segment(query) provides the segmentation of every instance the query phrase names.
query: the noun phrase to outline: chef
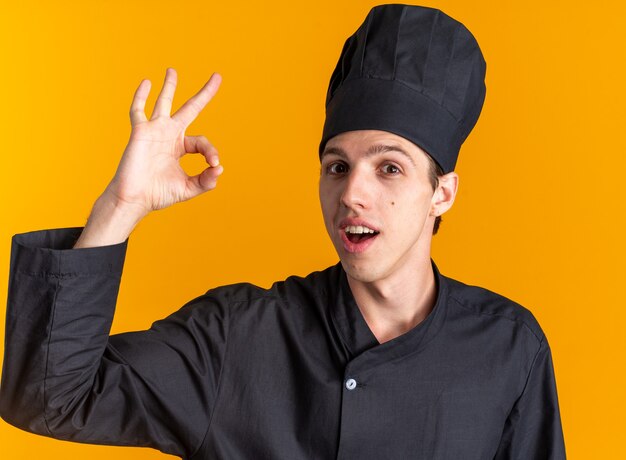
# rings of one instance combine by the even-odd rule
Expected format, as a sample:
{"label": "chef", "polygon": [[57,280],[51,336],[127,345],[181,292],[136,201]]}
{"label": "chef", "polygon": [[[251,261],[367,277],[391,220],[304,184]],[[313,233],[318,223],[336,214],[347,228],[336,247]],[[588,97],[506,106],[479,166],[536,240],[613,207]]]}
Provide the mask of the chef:
{"label": "chef", "polygon": [[[373,8],[355,33],[347,39],[331,78],[326,100],[326,118],[319,148],[320,164],[319,196],[326,228],[340,260],[335,265],[303,277],[292,276],[265,289],[244,283],[213,288],[146,330],[109,335],[130,232],[146,214],[213,189],[222,170],[216,148],[203,136],[186,136],[184,131],[216,92],[222,77],[217,74],[173,115],[169,115],[177,76],[170,68],[150,120],[143,112],[151,84],[146,80],[138,86],[131,108],[132,134],[115,176],[98,200],[85,227],[34,231],[13,236],[0,408],[3,419],[24,430],[64,440],[100,444],[150,447],[188,459],[565,459],[565,451],[549,342],[531,313],[517,303],[491,291],[445,277],[431,258],[430,245],[442,216],[454,203],[459,180],[454,170],[461,145],[477,122],[485,96],[485,62],[477,41],[464,25],[437,9],[404,5],[384,5]],[[192,178],[176,167],[181,156],[196,151],[206,156],[207,169]]]}

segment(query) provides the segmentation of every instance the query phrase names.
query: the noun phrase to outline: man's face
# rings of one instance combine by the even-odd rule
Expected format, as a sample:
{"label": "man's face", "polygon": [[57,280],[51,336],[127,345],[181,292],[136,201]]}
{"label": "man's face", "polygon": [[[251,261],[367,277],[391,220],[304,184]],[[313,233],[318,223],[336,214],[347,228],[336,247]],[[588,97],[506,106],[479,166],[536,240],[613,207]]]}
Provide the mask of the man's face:
{"label": "man's face", "polygon": [[341,133],[328,141],[322,156],[319,195],[326,228],[347,274],[353,278],[363,282],[372,282],[384,279],[397,272],[399,268],[417,264],[430,256],[430,246],[434,216],[430,215],[433,208],[433,190],[428,177],[428,161],[425,152],[413,143],[397,135],[385,131],[371,130],[361,130]]}

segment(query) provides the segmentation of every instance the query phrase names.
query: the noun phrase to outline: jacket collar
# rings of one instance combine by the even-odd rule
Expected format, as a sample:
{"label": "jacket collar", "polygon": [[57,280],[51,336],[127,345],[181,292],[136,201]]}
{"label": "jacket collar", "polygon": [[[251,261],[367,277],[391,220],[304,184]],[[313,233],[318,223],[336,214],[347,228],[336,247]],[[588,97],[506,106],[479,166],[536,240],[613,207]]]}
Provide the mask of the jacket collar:
{"label": "jacket collar", "polygon": [[387,342],[380,344],[368,326],[355,300],[348,283],[347,276],[340,262],[332,268],[333,272],[332,277],[337,290],[331,289],[329,292],[332,297],[328,304],[331,318],[350,360],[352,368],[363,366],[367,368],[421,351],[438,333],[445,321],[447,304],[447,296],[448,288],[445,277],[441,275],[432,258],[431,263],[435,278],[437,296],[434,307],[429,314],[423,321],[407,332]]}

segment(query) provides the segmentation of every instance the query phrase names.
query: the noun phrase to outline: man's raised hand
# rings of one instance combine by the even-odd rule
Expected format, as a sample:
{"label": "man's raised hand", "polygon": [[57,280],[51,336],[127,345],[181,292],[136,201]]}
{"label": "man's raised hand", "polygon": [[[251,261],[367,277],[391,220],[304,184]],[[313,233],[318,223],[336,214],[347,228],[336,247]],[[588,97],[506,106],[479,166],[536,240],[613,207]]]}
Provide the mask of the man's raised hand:
{"label": "man's raised hand", "polygon": [[[151,85],[150,80],[143,80],[136,91],[131,105],[130,116],[132,128],[130,138],[114,177],[104,193],[118,205],[134,209],[139,214],[145,214],[194,197],[204,192],[215,188],[218,176],[223,172],[216,148],[203,136],[186,136],[185,130],[213,97],[219,88],[221,76],[215,72],[202,88],[172,115],[170,114],[177,81],[176,70],[168,67],[163,86],[156,102],[150,120],[146,117],[145,106]],[[178,162],[187,153],[201,153],[209,166],[199,174],[194,176],[187,175]]]}

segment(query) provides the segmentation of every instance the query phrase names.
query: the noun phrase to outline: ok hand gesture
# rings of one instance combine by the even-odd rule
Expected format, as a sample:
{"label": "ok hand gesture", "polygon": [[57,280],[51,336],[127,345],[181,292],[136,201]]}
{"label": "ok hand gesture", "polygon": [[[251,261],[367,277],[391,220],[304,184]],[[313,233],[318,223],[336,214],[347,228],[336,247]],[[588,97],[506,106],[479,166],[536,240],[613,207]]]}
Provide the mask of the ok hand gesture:
{"label": "ok hand gesture", "polygon": [[[215,72],[205,85],[174,114],[170,114],[177,81],[177,75],[174,69],[168,67],[163,86],[157,100],[150,120],[145,115],[145,103],[150,91],[151,84],[150,80],[143,80],[136,91],[131,105],[130,116],[132,127],[130,138],[114,177],[104,192],[112,199],[126,207],[134,208],[141,215],[187,200],[214,188],[223,169],[219,164],[218,152],[205,136],[186,136],[185,130],[213,97],[219,88],[221,76]],[[179,164],[180,158],[189,153],[200,153],[205,157],[208,167],[198,175],[188,176]]]}

